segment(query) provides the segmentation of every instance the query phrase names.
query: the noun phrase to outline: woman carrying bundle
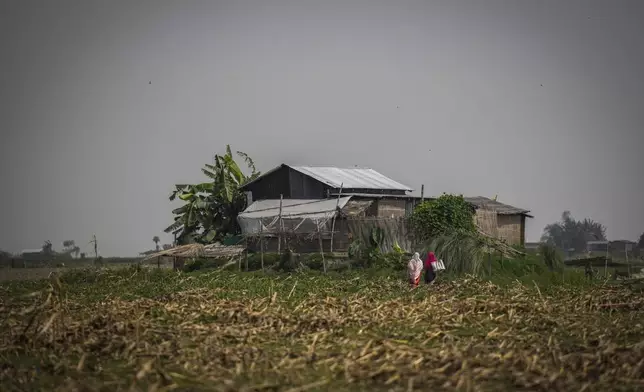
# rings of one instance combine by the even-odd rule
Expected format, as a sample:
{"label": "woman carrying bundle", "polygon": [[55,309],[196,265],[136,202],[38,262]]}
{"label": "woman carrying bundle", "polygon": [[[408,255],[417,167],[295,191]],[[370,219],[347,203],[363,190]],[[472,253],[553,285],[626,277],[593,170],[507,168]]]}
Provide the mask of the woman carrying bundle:
{"label": "woman carrying bundle", "polygon": [[429,251],[427,257],[425,260],[424,267],[425,271],[426,269],[425,278],[425,283],[428,284],[433,284],[434,281],[436,277],[436,271],[434,271],[433,264],[437,263],[437,259],[434,253],[434,252]]}
{"label": "woman carrying bundle", "polygon": [[408,274],[410,282],[411,287],[414,288],[418,287],[422,273],[423,265],[418,252],[416,252],[408,264]]}

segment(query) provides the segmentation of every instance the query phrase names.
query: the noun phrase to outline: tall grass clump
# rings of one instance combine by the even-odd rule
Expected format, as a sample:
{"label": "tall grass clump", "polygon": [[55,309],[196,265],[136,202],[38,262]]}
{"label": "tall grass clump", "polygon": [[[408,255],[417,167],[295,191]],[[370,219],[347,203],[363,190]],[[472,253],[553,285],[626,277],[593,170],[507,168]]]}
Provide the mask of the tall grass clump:
{"label": "tall grass clump", "polygon": [[469,232],[459,231],[441,235],[429,242],[423,251],[433,251],[436,255],[438,259],[444,260],[446,271],[451,275],[463,275],[465,274],[478,275],[482,269],[486,258],[485,245],[484,241],[477,235]]}
{"label": "tall grass clump", "polygon": [[557,248],[547,243],[542,243],[539,247],[539,251],[542,256],[543,261],[550,271],[555,271],[562,270],[564,265],[563,261],[563,257]]}

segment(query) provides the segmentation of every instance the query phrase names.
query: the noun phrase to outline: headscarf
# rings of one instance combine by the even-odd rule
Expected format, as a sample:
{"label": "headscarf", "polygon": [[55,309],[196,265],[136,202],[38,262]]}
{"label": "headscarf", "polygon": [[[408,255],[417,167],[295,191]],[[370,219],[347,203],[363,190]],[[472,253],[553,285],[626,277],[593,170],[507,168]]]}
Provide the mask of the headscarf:
{"label": "headscarf", "polygon": [[432,263],[437,261],[437,259],[434,253],[434,252],[429,251],[426,259],[424,265],[426,269],[430,269]]}
{"label": "headscarf", "polygon": [[423,267],[423,264],[418,252],[416,252],[411,259],[408,264],[408,270],[409,278],[412,279],[417,279],[420,275],[422,271]]}

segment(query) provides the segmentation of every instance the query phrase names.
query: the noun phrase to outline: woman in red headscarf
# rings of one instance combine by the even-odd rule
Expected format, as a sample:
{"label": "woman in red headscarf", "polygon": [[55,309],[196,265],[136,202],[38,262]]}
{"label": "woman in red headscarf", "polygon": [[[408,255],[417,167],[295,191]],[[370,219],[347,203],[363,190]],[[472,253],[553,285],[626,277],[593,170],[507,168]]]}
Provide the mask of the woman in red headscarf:
{"label": "woman in red headscarf", "polygon": [[432,263],[438,262],[434,252],[429,251],[431,252],[428,252],[427,256],[424,262],[424,268],[426,272],[425,275],[425,283],[428,284],[432,284],[434,281],[436,277],[436,273],[433,268]]}

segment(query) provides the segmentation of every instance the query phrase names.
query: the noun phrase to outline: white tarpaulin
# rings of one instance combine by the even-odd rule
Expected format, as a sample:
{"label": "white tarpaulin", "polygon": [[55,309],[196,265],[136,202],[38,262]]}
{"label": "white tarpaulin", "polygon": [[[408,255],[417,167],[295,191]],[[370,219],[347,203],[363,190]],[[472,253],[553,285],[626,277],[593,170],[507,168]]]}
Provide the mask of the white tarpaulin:
{"label": "white tarpaulin", "polygon": [[237,217],[243,234],[248,235],[270,234],[279,232],[302,233],[313,233],[319,231],[325,231],[325,225],[337,214],[338,210],[343,208],[352,197],[348,196],[337,199],[310,200],[304,199],[282,199],[281,220],[281,231],[280,227],[280,200],[260,200],[253,203]]}

